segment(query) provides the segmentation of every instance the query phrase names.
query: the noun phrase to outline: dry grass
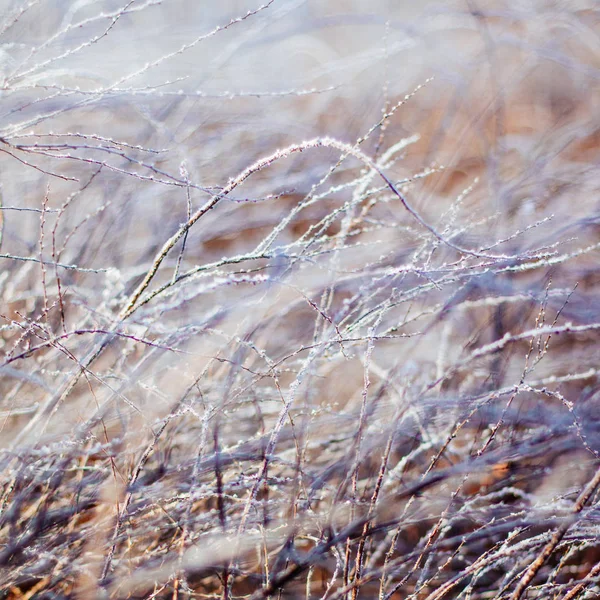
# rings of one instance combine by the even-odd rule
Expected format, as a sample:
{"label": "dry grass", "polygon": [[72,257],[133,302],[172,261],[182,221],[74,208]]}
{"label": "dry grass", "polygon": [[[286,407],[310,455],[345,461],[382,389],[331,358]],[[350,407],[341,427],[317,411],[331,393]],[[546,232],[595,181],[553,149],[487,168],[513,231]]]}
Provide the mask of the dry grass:
{"label": "dry grass", "polygon": [[600,12],[594,1],[392,2],[293,0],[206,2],[183,0],[24,2],[4,2],[0,27],[2,237],[0,383],[0,594],[2,598],[169,598],[472,599],[587,599],[600,595],[600,422],[598,418],[600,111]]}

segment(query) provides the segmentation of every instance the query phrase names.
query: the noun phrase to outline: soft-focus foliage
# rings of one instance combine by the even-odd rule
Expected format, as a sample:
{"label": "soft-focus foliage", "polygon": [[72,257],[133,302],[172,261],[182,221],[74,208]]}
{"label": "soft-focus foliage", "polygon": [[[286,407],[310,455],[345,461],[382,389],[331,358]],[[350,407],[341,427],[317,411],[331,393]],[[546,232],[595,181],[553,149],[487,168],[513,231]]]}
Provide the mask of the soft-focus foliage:
{"label": "soft-focus foliage", "polygon": [[2,598],[270,598],[385,599],[590,598],[600,594],[598,358],[599,354],[600,10],[594,0],[453,1],[231,0],[4,0],[0,14],[0,174],[3,232],[0,250],[0,594]]}

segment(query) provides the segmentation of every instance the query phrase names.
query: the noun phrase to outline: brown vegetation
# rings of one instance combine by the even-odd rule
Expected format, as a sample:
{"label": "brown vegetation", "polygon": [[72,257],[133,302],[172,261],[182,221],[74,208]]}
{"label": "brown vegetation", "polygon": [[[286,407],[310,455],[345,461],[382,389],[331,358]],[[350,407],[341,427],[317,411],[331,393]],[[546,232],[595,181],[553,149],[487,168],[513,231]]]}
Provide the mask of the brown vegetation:
{"label": "brown vegetation", "polygon": [[205,2],[182,0],[34,2],[7,2],[0,27],[2,236],[0,283],[0,598],[195,598],[446,599],[595,598],[600,592],[598,505],[600,430],[598,415],[599,269],[600,11],[595,1],[396,2],[292,0]]}

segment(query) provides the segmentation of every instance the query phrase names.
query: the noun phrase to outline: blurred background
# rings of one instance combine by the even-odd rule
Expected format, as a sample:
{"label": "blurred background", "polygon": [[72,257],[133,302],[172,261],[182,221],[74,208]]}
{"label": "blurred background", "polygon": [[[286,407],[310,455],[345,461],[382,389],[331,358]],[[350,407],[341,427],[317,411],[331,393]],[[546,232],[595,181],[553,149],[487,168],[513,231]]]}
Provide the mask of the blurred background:
{"label": "blurred background", "polygon": [[[181,161],[202,186],[218,186],[263,154],[294,142],[326,135],[353,143],[381,118],[382,113],[422,85],[413,100],[407,102],[387,125],[392,140],[417,134],[421,137],[396,169],[403,176],[444,165],[444,171],[427,179],[414,194],[414,202],[425,212],[481,178],[471,201],[484,202],[487,210],[501,213],[496,227],[516,214],[534,218],[564,211],[577,181],[577,207],[595,215],[595,175],[589,167],[597,159],[598,69],[598,12],[594,1],[452,2],[375,2],[278,0],[240,22],[229,24],[260,8],[251,2],[113,2],[82,2],[4,2],[5,25],[2,32],[3,134],[99,131],[164,150],[153,164],[177,172]],[[3,179],[4,195],[39,205],[37,173],[4,156]],[[173,215],[166,188],[130,190],[133,213]],[[271,193],[293,190],[301,194],[322,175],[317,171],[298,177],[297,161]],[[56,168],[79,170],[83,165],[64,162]],[[370,152],[379,144],[376,135],[363,146]],[[138,235],[120,243],[139,245]],[[7,230],[7,241],[14,237],[19,227]]]}

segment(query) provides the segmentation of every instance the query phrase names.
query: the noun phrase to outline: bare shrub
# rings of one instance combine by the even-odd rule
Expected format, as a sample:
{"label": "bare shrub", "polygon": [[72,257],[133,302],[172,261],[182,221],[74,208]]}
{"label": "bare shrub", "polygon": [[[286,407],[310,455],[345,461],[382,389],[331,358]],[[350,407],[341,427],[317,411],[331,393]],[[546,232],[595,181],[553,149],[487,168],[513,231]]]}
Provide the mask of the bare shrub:
{"label": "bare shrub", "polygon": [[2,237],[1,306],[0,590],[3,598],[352,598],[587,598],[599,594],[598,502],[600,434],[598,422],[598,101],[599,11],[594,2],[522,1],[411,3],[270,0],[261,6],[250,2],[34,1],[6,3],[0,24]]}

